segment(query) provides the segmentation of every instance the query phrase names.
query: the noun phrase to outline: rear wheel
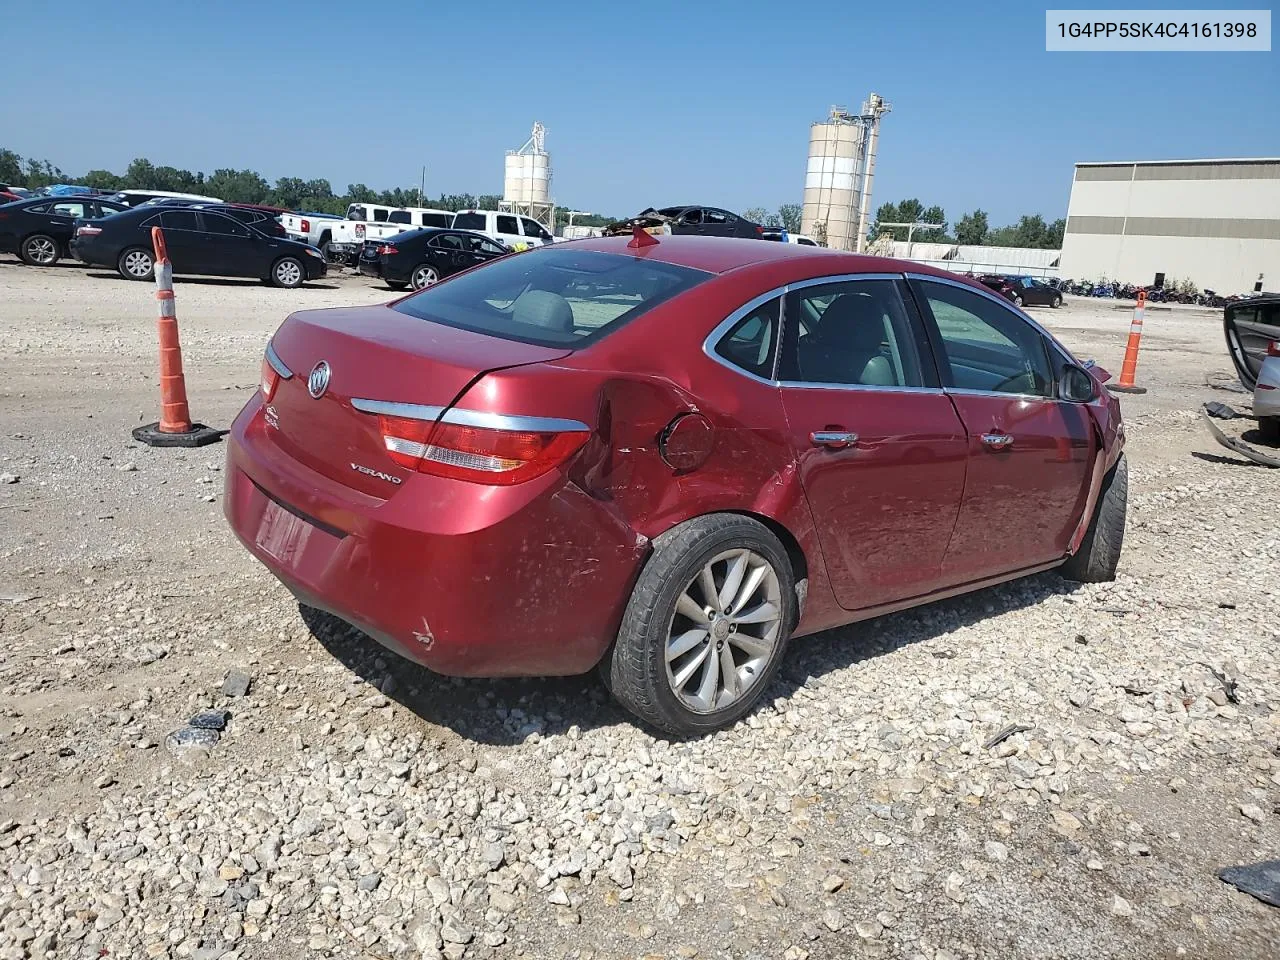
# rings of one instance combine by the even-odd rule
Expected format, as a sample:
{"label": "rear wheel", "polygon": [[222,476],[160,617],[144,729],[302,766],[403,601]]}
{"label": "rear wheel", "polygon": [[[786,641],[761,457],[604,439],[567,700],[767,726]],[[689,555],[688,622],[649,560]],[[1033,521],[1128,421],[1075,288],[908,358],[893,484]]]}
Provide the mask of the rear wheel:
{"label": "rear wheel", "polygon": [[50,236],[39,234],[35,234],[24,239],[20,249],[20,257],[26,264],[36,266],[51,266],[57,263],[60,257],[60,251],[58,242]]}
{"label": "rear wheel", "polygon": [[1016,306],[1020,307],[1023,306],[1023,299],[1021,295],[1017,293],[1014,293],[1011,298],[1012,303]]}
{"label": "rear wheel", "polygon": [[153,278],[154,263],[152,253],[143,248],[137,247],[131,247],[123,251],[118,258],[117,265],[118,272],[126,279],[138,281],[145,281]]}
{"label": "rear wheel", "polygon": [[1263,441],[1269,444],[1280,445],[1280,417],[1260,417],[1258,420],[1258,431]]}
{"label": "rear wheel", "polygon": [[1065,578],[1081,582],[1104,582],[1114,580],[1121,552],[1125,530],[1127,506],[1127,458],[1122,454],[1116,464],[1104,479],[1097,504],[1087,532],[1077,552],[1062,565],[1060,572]]}
{"label": "rear wheel", "polygon": [[1051,302],[1051,307],[1058,308],[1062,305],[1063,301],[1061,294],[1055,294]]}
{"label": "rear wheel", "polygon": [[720,513],[688,521],[655,540],[653,553],[641,573],[626,610],[616,643],[606,666],[608,687],[626,708],[655,727],[678,736],[698,736],[733,724],[752,710],[764,694],[779,667],[797,616],[793,572],[785,550],[774,534],[752,518]]}
{"label": "rear wheel", "polygon": [[421,290],[438,282],[440,278],[437,269],[427,264],[422,264],[415,268],[411,276],[411,284],[415,290]]}
{"label": "rear wheel", "polygon": [[299,287],[305,278],[305,270],[302,263],[294,257],[283,257],[273,265],[271,273],[271,281],[273,285],[283,288],[292,289]]}

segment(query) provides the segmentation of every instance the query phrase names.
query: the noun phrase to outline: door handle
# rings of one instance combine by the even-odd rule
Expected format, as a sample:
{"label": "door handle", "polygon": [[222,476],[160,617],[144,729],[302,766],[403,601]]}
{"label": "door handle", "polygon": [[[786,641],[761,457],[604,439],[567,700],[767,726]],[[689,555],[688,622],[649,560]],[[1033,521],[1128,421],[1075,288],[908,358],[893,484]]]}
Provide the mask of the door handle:
{"label": "door handle", "polygon": [[857,442],[859,436],[854,432],[831,431],[815,431],[810,434],[811,443],[816,446],[822,446],[832,449],[841,449]]}
{"label": "door handle", "polygon": [[1013,437],[1007,434],[1001,433],[988,433],[981,436],[981,440],[984,445],[991,449],[998,450],[1002,450],[1011,445],[1013,441]]}

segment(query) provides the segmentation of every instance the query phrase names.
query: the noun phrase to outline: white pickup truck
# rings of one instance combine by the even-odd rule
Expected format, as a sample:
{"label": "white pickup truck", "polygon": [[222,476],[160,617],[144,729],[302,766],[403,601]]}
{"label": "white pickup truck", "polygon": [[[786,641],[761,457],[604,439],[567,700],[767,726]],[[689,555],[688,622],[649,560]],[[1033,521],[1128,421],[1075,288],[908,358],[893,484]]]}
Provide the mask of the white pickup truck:
{"label": "white pickup truck", "polygon": [[381,240],[400,233],[425,227],[449,227],[453,224],[454,212],[429,208],[397,208],[374,204],[352,204],[348,207],[346,219],[332,223],[327,257],[334,262],[356,263],[365,240]]}
{"label": "white pickup truck", "polygon": [[481,233],[517,251],[554,242],[554,238],[543,225],[528,217],[500,211],[471,209],[458,212],[451,225],[456,229]]}
{"label": "white pickup truck", "polygon": [[281,221],[289,238],[310,244],[325,254],[332,235],[332,225],[343,220],[342,215],[308,212],[282,214]]}

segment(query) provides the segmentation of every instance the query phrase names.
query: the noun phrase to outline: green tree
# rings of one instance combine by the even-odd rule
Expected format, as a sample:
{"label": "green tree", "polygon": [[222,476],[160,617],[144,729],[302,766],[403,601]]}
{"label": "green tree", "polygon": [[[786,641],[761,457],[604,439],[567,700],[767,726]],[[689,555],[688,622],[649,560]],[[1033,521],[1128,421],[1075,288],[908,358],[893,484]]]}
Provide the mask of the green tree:
{"label": "green tree", "polygon": [[477,200],[477,209],[494,210],[498,209],[502,199],[500,195],[480,195]]}
{"label": "green tree", "polygon": [[802,205],[793,203],[779,205],[778,214],[778,219],[788,232],[797,233],[801,231],[802,217]]}
{"label": "green tree", "polygon": [[255,171],[221,168],[215,170],[202,188],[225,201],[237,203],[263,203],[269,197],[270,189],[269,183]]}
{"label": "green tree", "polygon": [[986,242],[989,231],[988,214],[979,208],[961,217],[955,228],[955,235],[957,243],[967,245],[980,245]]}
{"label": "green tree", "polygon": [[116,191],[124,188],[126,184],[123,178],[107,170],[91,170],[79,179],[79,183],[99,190]]}
{"label": "green tree", "polygon": [[0,183],[16,186],[25,186],[22,157],[12,150],[0,148]]}
{"label": "green tree", "polygon": [[378,195],[370,188],[364,184],[349,184],[346,191],[346,198],[349,203],[376,203],[378,199]]}
{"label": "green tree", "polygon": [[37,188],[57,183],[61,183],[70,179],[61,169],[54,166],[47,160],[39,161],[28,157],[25,161],[25,186],[32,188]]}

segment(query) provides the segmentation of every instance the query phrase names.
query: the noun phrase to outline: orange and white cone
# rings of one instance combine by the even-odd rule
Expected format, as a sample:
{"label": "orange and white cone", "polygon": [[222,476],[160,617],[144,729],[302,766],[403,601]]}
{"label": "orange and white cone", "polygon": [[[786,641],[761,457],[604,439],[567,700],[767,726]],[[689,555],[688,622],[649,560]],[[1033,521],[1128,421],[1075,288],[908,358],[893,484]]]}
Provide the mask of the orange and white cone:
{"label": "orange and white cone", "polygon": [[178,332],[172,277],[173,273],[161,227],[152,227],[152,237],[155,254],[154,273],[157,288],[159,356],[161,396],[161,416],[159,421],[135,428],[131,433],[135,439],[152,446],[197,447],[217,441],[227,431],[217,430],[191,421],[189,412]]}
{"label": "orange and white cone", "polygon": [[1135,384],[1136,370],[1145,313],[1146,293],[1139,290],[1137,303],[1135,307],[1128,340],[1119,380],[1114,384],[1109,384],[1108,389],[1113,392],[1136,394],[1143,394],[1147,392],[1145,387],[1140,387]]}

